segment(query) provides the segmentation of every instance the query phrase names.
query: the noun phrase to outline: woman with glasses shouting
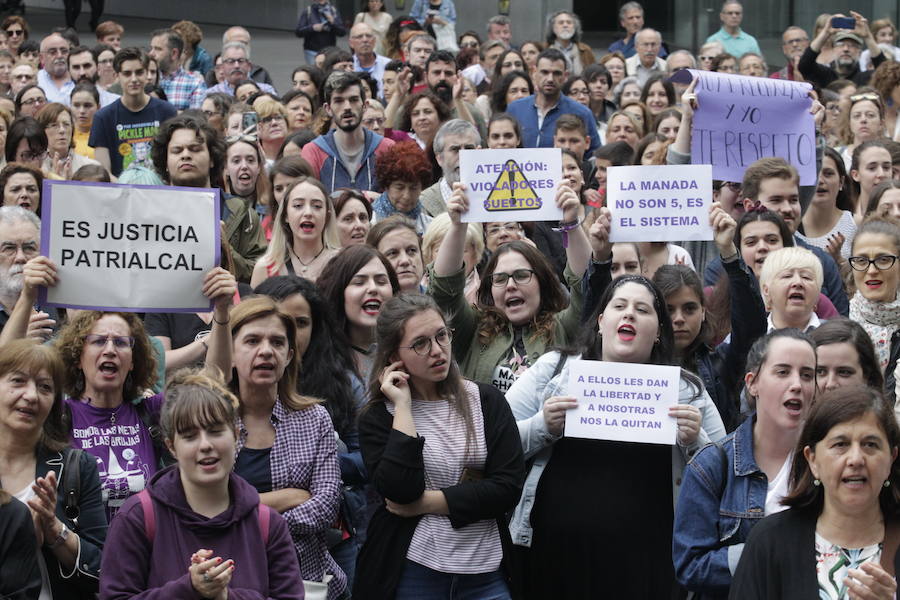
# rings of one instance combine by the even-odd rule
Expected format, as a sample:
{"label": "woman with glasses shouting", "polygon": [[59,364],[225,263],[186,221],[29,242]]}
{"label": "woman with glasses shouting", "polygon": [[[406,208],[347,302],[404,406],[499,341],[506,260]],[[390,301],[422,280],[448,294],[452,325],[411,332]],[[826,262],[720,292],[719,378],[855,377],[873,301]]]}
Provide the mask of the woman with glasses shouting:
{"label": "woman with glasses shouting", "polygon": [[552,344],[570,343],[577,334],[583,302],[581,280],[590,260],[591,250],[586,234],[581,227],[582,209],[578,196],[566,182],[559,187],[555,201],[564,213],[559,227],[566,249],[565,278],[571,293],[568,299],[550,263],[532,244],[522,241],[511,241],[497,247],[483,272],[475,306],[466,302],[464,294],[465,284],[464,256],[466,245],[467,224],[460,221],[461,215],[468,210],[469,202],[464,185],[457,184],[447,206],[452,223],[429,274],[430,292],[444,312],[449,315],[458,335],[453,350],[465,376],[480,383],[491,383],[503,392]]}
{"label": "woman with glasses shouting", "polygon": [[[129,496],[141,491],[162,464],[166,454],[158,425],[163,396],[153,392],[161,378],[157,366],[162,354],[161,346],[154,344],[146,333],[142,322],[136,313],[69,310],[69,322],[63,327],[54,343],[62,359],[64,370],[65,426],[71,445],[88,453],[98,465],[103,503],[109,521]],[[209,272],[204,281],[203,294],[215,303],[212,332],[206,339],[206,362],[222,371],[230,369],[229,338],[229,309],[237,287],[233,275],[218,266]],[[55,265],[45,256],[36,256],[25,264],[22,275],[23,289],[0,338],[0,346],[26,336],[39,286],[55,286],[59,281]]]}
{"label": "woman with glasses shouting", "polygon": [[376,599],[459,597],[509,599],[510,595],[502,563],[508,561],[504,514],[516,504],[526,475],[516,423],[505,399],[494,387],[465,380],[451,354],[452,332],[435,301],[424,295],[410,294],[392,298],[381,308],[376,327],[377,352],[370,381],[370,401],[360,414],[359,425],[362,454],[372,482],[384,500],[371,519],[357,566],[354,596]]}
{"label": "woman with glasses shouting", "polygon": [[896,221],[876,216],[868,219],[859,227],[853,241],[849,263],[853,273],[853,281],[857,290],[850,300],[850,319],[862,325],[872,340],[880,368],[885,375],[885,398],[893,406],[895,402],[896,365],[900,356],[900,300],[897,295],[900,284],[900,265],[896,262],[900,251],[900,226]]}

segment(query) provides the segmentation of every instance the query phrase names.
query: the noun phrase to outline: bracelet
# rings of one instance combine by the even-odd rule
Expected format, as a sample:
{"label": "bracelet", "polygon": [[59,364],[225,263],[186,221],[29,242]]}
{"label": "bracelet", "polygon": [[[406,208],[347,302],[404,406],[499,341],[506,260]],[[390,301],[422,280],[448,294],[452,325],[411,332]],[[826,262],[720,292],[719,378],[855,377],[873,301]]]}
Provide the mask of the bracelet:
{"label": "bracelet", "polygon": [[230,317],[228,318],[224,321],[220,321],[215,318],[215,314],[214,313],[212,319],[214,323],[221,325],[225,325],[229,324],[230,320]]}
{"label": "bracelet", "polygon": [[575,221],[565,222],[560,222],[558,227],[551,230],[562,234],[562,243],[564,248],[568,248],[568,232],[578,228],[582,224],[583,220],[581,219],[576,219]]}

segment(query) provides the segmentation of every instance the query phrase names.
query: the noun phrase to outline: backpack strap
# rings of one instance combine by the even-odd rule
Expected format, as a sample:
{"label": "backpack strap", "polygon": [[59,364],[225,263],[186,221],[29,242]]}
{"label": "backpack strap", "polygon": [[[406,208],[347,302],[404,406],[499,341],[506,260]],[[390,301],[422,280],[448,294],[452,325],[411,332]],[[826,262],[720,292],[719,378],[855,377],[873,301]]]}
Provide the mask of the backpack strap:
{"label": "backpack strap", "polygon": [[560,352],[560,357],[550,378],[551,380],[560,374],[568,358],[568,354]]}
{"label": "backpack strap", "polygon": [[81,455],[85,452],[80,449],[70,449],[67,454],[64,462],[63,471],[63,493],[65,501],[64,512],[67,518],[76,522],[80,514],[80,491],[81,487],[80,466]]}
{"label": "backpack strap", "polygon": [[150,435],[151,441],[157,460],[157,468],[163,468],[172,464],[175,462],[165,445],[163,439],[162,430],[159,424],[158,417],[151,414],[143,398],[134,405],[137,413],[141,422]]}
{"label": "backpack strap", "polygon": [[268,545],[271,513],[269,507],[261,502],[260,501],[258,508],[258,519],[260,532],[264,547]]}
{"label": "backpack strap", "polygon": [[892,577],[896,575],[897,551],[900,544],[900,521],[885,519],[885,533],[880,562],[880,566]]}
{"label": "backpack strap", "polygon": [[155,531],[156,527],[155,520],[155,514],[152,499],[149,494],[149,492],[146,488],[138,493],[138,498],[141,504],[143,512],[144,526],[145,534],[152,546],[155,536]]}

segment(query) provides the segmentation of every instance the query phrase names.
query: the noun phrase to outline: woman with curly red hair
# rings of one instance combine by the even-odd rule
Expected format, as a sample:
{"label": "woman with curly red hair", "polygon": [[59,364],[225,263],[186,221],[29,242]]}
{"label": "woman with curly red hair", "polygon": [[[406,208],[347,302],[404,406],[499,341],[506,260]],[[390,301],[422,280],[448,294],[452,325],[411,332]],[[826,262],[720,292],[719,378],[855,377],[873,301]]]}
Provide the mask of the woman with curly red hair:
{"label": "woman with curly red hair", "polygon": [[382,220],[394,214],[401,214],[415,222],[418,235],[423,235],[431,218],[423,209],[420,199],[421,190],[431,184],[431,165],[425,153],[421,151],[415,142],[402,142],[396,144],[377,158],[376,169],[376,176],[384,191],[380,197],[372,203],[374,221]]}

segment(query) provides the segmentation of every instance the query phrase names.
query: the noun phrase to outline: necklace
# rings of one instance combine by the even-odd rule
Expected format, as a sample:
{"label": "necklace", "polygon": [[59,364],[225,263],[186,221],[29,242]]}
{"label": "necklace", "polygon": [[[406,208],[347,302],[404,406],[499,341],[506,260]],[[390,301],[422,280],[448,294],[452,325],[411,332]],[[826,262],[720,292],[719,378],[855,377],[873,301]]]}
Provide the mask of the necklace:
{"label": "necklace", "polygon": [[302,259],[299,256],[294,250],[292,245],[288,247],[291,253],[297,260],[302,266],[301,273],[306,274],[312,264],[316,262],[316,261],[326,248],[324,244],[322,248],[308,263],[304,263]]}

